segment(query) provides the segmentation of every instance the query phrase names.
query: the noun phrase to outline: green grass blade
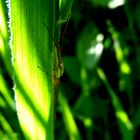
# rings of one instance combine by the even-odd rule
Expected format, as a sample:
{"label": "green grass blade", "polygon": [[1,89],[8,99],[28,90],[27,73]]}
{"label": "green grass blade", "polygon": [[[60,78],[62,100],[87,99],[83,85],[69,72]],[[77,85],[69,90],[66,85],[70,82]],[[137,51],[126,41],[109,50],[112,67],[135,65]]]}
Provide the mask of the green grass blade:
{"label": "green grass blade", "polygon": [[[35,140],[53,140],[53,84],[52,80],[53,64],[53,41],[52,36],[49,35],[53,33],[55,14],[54,16],[55,10],[55,0],[38,0],[31,1],[25,0],[24,1],[18,0],[10,0],[10,23],[12,34],[12,39],[11,46],[13,57],[13,65],[15,73],[14,76],[15,87],[14,87],[16,98],[16,105],[18,117],[23,131],[26,139]],[[49,29],[49,31],[45,29],[45,24]],[[48,75],[45,73],[49,73]]]}
{"label": "green grass blade", "polygon": [[62,94],[63,93],[59,93],[59,100],[60,106],[62,110],[62,114],[66,128],[69,136],[70,140],[81,140],[81,137],[78,129],[74,119],[71,111],[70,110],[69,106],[66,99],[65,98]]}
{"label": "green grass blade", "polygon": [[[2,60],[6,68],[5,69],[8,73],[10,76],[12,72],[11,61],[10,63],[11,58],[11,54],[8,42],[9,40],[9,34],[8,30],[7,17],[6,13],[7,11],[6,12],[7,8],[6,10],[5,0],[1,0],[0,3],[0,59],[2,59],[1,62]],[[1,68],[2,69],[3,69],[2,65]]]}
{"label": "green grass blade", "polygon": [[127,92],[130,104],[130,112],[131,114],[134,110],[133,91],[133,85],[131,77],[131,71],[132,71],[130,66],[129,63],[125,57],[124,50],[123,52],[123,47],[125,48],[126,47],[127,49],[127,46],[124,46],[121,44],[121,39],[119,39],[120,36],[119,32],[116,31],[110,21],[109,23],[108,21],[109,25],[109,30],[111,34],[113,40],[114,46],[113,44],[116,57],[117,63],[118,61],[120,75],[119,88],[120,91],[125,91]]}
{"label": "green grass blade", "polygon": [[[2,125],[1,123],[2,128],[6,133],[7,134],[2,133],[2,131],[0,132],[1,134],[0,135],[2,135],[3,135],[3,138],[5,134],[5,138],[6,137],[9,137],[5,140],[11,139],[9,140],[18,140],[18,137],[17,136],[12,129],[9,123],[0,112],[0,122],[2,122]],[[0,139],[3,139],[1,136],[0,137]]]}
{"label": "green grass blade", "polygon": [[59,0],[59,3],[60,15],[61,20],[63,21],[67,20],[68,15],[71,13],[72,3],[73,5],[73,0]]}
{"label": "green grass blade", "polygon": [[106,87],[111,98],[112,104],[114,108],[116,117],[117,118],[119,127],[122,135],[122,139],[124,140],[128,139],[126,140],[131,140],[133,139],[133,135],[132,133],[133,127],[132,123],[129,119],[128,115],[127,114],[124,110],[120,101],[115,92],[110,85],[102,69],[101,68],[97,68],[97,72],[101,80],[102,80]]}

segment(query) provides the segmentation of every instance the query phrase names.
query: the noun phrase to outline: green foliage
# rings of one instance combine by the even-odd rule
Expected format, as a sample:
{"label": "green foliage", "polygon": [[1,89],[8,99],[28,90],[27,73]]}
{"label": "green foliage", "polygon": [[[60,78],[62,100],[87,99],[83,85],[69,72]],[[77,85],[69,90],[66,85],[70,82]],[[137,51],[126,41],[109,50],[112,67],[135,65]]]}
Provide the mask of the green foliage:
{"label": "green foliage", "polygon": [[71,9],[73,1],[74,0],[59,0],[59,11],[60,15],[59,13],[60,18],[60,22],[62,19],[62,21],[66,21],[68,16],[71,16],[69,14],[71,13]]}
{"label": "green foliage", "polygon": [[[52,79],[48,77],[44,71],[48,71],[52,76],[53,52],[53,40],[49,36],[48,31],[44,29],[44,24],[52,31],[54,27],[54,14],[55,8],[54,10],[55,1],[36,1],[32,2],[15,0],[13,1],[11,0],[9,4],[10,8],[9,15],[10,13],[10,24],[12,35],[13,40],[12,41],[11,47],[13,58],[13,68],[15,72],[14,79],[14,86],[16,105],[17,112],[21,127],[23,132],[26,139],[53,139],[53,95],[53,90]],[[51,9],[47,11],[45,9]]]}
{"label": "green foliage", "polygon": [[[140,3],[128,1],[117,1],[101,0],[90,0],[86,1],[74,0],[59,0],[59,2],[54,0],[36,0],[32,1],[22,0],[11,0],[9,4],[9,17],[4,0],[0,4],[0,139],[5,140],[19,140],[25,139],[38,140],[51,140],[55,139],[60,140],[80,140],[84,139],[88,140],[99,139],[107,140],[116,139],[128,140],[139,139],[140,113],[139,91],[140,71],[140,53],[138,37],[140,28],[139,25],[139,11]],[[64,67],[64,72],[60,84],[58,78],[63,74],[60,56],[62,52]],[[10,17],[9,29],[7,23]],[[9,48],[9,42],[11,43]],[[59,94],[56,94],[57,90]]]}
{"label": "green foliage", "polygon": [[66,100],[62,95],[63,94],[59,93],[60,94],[59,99],[60,106],[62,110],[62,114],[65,125],[66,128],[70,139],[73,140],[81,140],[81,137],[79,132],[75,121],[71,111]]}
{"label": "green foliage", "polygon": [[101,34],[97,34],[100,32],[96,29],[98,28],[94,25],[88,24],[90,25],[86,25],[85,29],[83,31],[80,35],[77,45],[77,55],[79,60],[81,64],[82,65],[88,69],[93,69],[96,65],[97,61],[98,62],[102,52],[103,48],[102,41],[103,39]]}

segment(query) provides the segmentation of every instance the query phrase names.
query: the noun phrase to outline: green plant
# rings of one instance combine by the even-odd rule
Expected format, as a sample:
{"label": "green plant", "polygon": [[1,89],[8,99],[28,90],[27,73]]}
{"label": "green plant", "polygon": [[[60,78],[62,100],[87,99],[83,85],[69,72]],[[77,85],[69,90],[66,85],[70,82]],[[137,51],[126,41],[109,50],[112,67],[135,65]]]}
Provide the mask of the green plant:
{"label": "green plant", "polygon": [[[139,139],[139,127],[140,123],[139,119],[140,115],[139,94],[137,94],[139,90],[139,68],[140,64],[139,53],[139,44],[138,37],[140,28],[139,23],[139,2],[123,1],[116,1],[102,0],[90,0],[86,1],[78,0],[73,1],[69,0],[39,0],[30,1],[24,0],[9,0],[9,17],[8,17],[6,5],[4,0],[0,4],[0,112],[0,140],[9,139],[13,140],[24,139],[39,139],[76,140],[87,139],[85,140],[102,139],[108,140],[113,139],[119,139],[128,140]],[[10,20],[9,29],[7,22],[10,16]],[[70,17],[69,23],[65,21]],[[11,49],[8,47],[9,39]],[[9,38],[11,33],[11,41]],[[64,63],[64,71],[63,68],[63,61]]]}
{"label": "green plant", "polygon": [[[55,63],[55,59],[56,55],[55,51],[57,52],[56,48],[54,45],[55,42],[50,34],[55,35],[56,40],[59,40],[59,32],[61,24],[61,20],[65,21],[70,10],[70,5],[66,11],[65,18],[57,14],[59,9],[61,14],[62,5],[58,10],[59,2],[54,0],[42,1],[28,1],[12,0],[8,2],[9,13],[11,37],[10,44],[11,49],[12,53],[12,62],[14,74],[13,76],[16,106],[16,109],[21,127],[24,135],[26,139],[53,139],[54,137],[53,133],[54,125],[53,121],[54,119],[54,85],[52,75],[54,75],[55,71],[53,71]],[[49,30],[46,30],[45,26],[47,26]],[[60,4],[64,3],[62,0]]]}

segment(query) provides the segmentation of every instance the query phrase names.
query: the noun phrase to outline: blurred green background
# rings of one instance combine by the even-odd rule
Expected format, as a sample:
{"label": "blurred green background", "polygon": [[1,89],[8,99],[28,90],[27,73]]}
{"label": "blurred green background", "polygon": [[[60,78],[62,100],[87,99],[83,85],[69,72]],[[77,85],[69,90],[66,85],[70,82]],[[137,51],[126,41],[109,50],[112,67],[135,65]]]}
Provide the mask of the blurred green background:
{"label": "blurred green background", "polygon": [[[74,0],[71,11],[70,19],[68,23],[64,38],[62,54],[65,70],[60,83],[58,100],[56,104],[55,131],[55,140],[63,140],[72,139],[72,131],[79,131],[79,135],[76,139],[91,140],[116,140],[120,139],[125,140],[139,140],[140,134],[140,97],[139,93],[140,87],[140,44],[139,40],[140,30],[140,1],[124,0]],[[14,94],[12,89],[14,84],[12,80],[12,76],[11,55],[9,45],[9,40],[8,17],[6,4],[4,0],[1,0],[0,7],[0,139],[5,140],[9,140],[24,139],[22,131],[20,127],[16,113]],[[61,29],[61,33],[63,34],[65,26],[65,23]]]}

